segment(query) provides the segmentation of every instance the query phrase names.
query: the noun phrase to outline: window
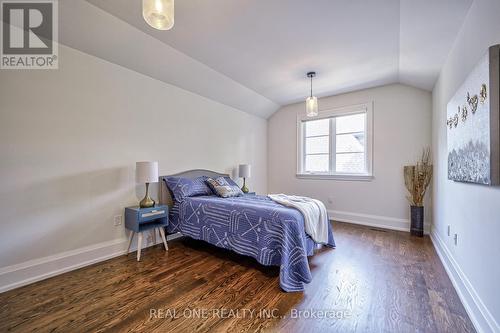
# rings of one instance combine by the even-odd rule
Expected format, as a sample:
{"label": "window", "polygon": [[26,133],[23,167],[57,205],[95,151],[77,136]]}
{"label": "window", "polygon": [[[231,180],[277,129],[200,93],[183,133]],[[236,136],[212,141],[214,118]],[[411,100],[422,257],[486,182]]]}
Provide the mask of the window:
{"label": "window", "polygon": [[371,140],[372,112],[370,105],[360,105],[351,107],[322,112],[316,118],[299,117],[298,122],[298,177],[322,178],[371,179],[371,150],[372,144]]}

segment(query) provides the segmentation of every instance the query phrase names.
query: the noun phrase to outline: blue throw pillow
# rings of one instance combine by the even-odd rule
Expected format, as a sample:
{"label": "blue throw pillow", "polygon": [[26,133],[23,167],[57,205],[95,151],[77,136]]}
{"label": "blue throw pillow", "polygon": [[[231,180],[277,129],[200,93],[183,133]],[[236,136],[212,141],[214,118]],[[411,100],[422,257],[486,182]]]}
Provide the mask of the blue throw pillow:
{"label": "blue throw pillow", "polygon": [[239,188],[238,184],[232,179],[230,177],[226,176],[223,177],[229,185],[234,186]]}
{"label": "blue throw pillow", "polygon": [[243,192],[239,188],[231,179],[230,183],[226,178],[228,177],[219,177],[215,179],[210,178],[206,179],[206,183],[207,183],[214,193],[221,197],[226,198],[231,197],[242,196]]}
{"label": "blue throw pillow", "polygon": [[194,179],[190,179],[181,177],[167,177],[164,179],[168,188],[169,188],[173,195],[176,201],[180,201],[187,197],[199,196],[204,195],[211,195],[213,194],[211,190],[204,181],[208,178],[206,176],[202,176]]}

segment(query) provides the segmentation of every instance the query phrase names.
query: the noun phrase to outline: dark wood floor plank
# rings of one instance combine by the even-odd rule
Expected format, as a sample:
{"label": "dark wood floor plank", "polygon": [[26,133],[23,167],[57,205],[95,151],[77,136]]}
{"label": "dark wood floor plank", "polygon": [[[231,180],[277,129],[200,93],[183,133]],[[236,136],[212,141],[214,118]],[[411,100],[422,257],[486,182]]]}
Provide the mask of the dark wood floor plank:
{"label": "dark wood floor plank", "polygon": [[[203,242],[183,238],[170,242],[168,254],[159,246],[145,249],[141,262],[136,262],[134,254],[119,257],[7,292],[0,295],[0,332],[120,332],[124,331],[145,332],[399,332],[475,332],[473,327],[428,237],[416,238],[404,233],[334,222],[337,249],[319,249],[309,262],[313,279],[304,292],[287,294],[279,289],[279,267],[263,267],[253,259],[214,247]],[[335,313],[335,317],[318,319],[306,318],[316,311]],[[151,311],[163,311],[164,317],[151,316]],[[204,310],[207,318],[196,316]],[[194,314],[196,318],[187,318],[185,314]],[[296,318],[291,315],[301,312],[302,316]],[[173,310],[177,316],[172,318]]]}

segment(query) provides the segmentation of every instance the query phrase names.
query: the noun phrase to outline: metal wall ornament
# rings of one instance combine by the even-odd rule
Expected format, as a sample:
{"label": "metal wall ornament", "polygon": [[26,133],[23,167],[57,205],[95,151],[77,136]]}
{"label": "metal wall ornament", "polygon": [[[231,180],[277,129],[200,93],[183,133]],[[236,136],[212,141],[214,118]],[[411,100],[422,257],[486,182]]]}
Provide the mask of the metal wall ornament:
{"label": "metal wall ornament", "polygon": [[462,107],[458,106],[456,114],[452,117],[447,119],[446,124],[450,129],[457,127],[458,123],[458,119],[461,118],[463,123],[467,120],[468,112],[467,103],[470,107],[470,110],[472,114],[476,113],[478,107],[478,103],[484,104],[487,97],[487,84],[482,84],[479,95],[475,95],[471,98],[469,92],[467,92],[466,99],[467,104],[462,105]]}
{"label": "metal wall ornament", "polygon": [[[476,110],[477,112],[478,102],[478,97],[479,96],[475,95],[471,98],[469,92],[467,94],[467,102],[471,108],[472,113],[475,114]],[[481,86],[485,86],[484,84]]]}
{"label": "metal wall ornament", "polygon": [[480,103],[483,104],[485,103],[487,96],[487,86],[486,84],[482,84],[480,91],[480,95],[479,93],[480,99]]}

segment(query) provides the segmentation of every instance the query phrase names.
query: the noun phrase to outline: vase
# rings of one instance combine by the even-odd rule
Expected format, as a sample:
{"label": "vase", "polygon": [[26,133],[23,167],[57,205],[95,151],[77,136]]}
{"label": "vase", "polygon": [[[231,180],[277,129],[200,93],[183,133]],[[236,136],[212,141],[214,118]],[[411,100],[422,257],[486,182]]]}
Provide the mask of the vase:
{"label": "vase", "polygon": [[419,237],[423,237],[424,231],[424,207],[422,206],[410,206],[411,214],[411,226],[410,231],[411,235],[417,236]]}

